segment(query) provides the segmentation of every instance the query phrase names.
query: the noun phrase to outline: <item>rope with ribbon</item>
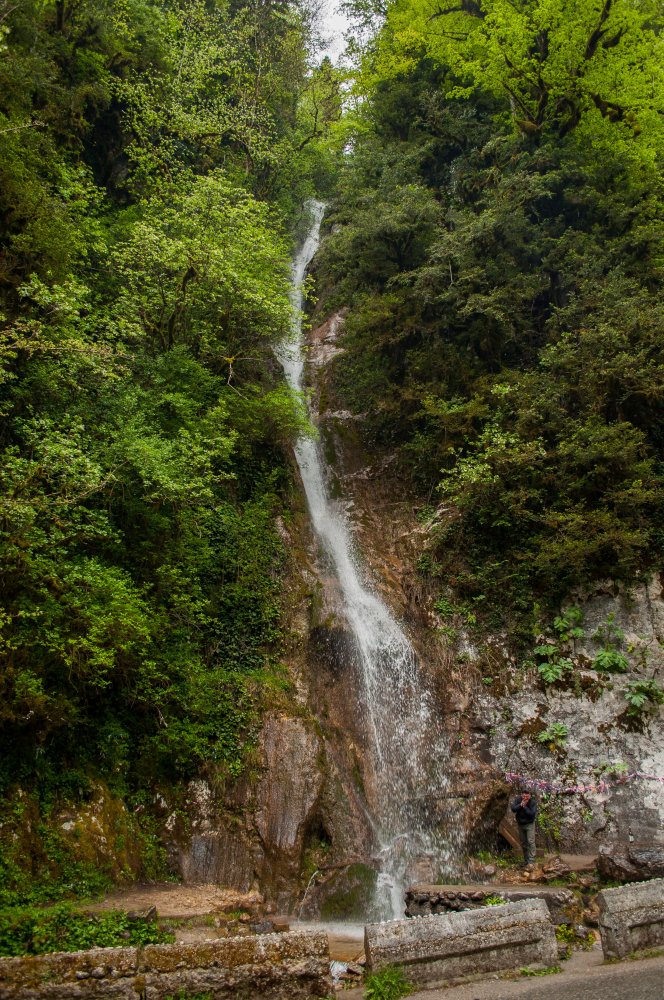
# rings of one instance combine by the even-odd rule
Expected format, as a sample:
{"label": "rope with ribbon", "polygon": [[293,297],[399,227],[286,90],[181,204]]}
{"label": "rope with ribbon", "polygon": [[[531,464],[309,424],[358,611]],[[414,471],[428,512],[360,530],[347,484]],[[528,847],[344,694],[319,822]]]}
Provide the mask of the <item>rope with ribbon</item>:
{"label": "rope with ribbon", "polygon": [[564,783],[560,781],[548,781],[541,779],[531,778],[508,771],[504,775],[506,781],[511,784],[518,785],[525,790],[529,790],[547,793],[566,795],[607,792],[613,787],[624,784],[633,780],[651,781],[664,784],[664,777],[636,771],[616,775],[611,778],[601,778],[592,783],[575,785]]}

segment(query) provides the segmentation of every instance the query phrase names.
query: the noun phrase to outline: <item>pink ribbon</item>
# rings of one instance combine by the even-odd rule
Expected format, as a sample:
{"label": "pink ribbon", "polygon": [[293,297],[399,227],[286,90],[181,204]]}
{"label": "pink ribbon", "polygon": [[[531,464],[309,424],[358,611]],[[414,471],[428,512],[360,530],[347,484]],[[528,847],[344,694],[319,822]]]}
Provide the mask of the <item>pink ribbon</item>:
{"label": "pink ribbon", "polygon": [[655,781],[664,784],[664,776],[652,775],[634,771],[618,775],[608,780],[603,778],[592,784],[578,785],[566,785],[559,781],[550,782],[542,779],[531,778],[511,772],[506,772],[504,776],[506,781],[511,784],[518,784],[524,787],[543,792],[561,794],[581,794],[589,792],[606,792],[611,787],[633,780]]}

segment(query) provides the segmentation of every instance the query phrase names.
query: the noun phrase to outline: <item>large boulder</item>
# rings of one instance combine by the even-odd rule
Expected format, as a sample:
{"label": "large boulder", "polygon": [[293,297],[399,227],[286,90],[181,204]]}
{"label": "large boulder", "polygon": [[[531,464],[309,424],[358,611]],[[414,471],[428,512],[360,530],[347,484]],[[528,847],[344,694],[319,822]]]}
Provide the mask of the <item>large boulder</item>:
{"label": "large boulder", "polygon": [[599,847],[598,870],[603,879],[622,882],[632,882],[664,877],[664,845],[628,843],[620,843],[612,845],[603,845]]}

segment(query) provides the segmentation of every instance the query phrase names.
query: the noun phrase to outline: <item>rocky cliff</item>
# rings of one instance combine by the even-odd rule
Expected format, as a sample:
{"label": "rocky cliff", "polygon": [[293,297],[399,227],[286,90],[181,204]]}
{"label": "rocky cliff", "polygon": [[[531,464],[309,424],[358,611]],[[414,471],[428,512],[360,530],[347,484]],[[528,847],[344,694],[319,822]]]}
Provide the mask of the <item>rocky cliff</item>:
{"label": "rocky cliff", "polygon": [[[602,774],[619,782],[580,794],[542,795],[540,825],[550,848],[588,853],[618,842],[664,845],[664,784],[655,781],[623,780],[626,771],[664,775],[664,711],[655,705],[631,714],[624,695],[630,683],[664,677],[664,591],[657,577],[628,588],[613,580],[568,598],[583,614],[583,634],[569,643],[569,666],[558,682],[545,683],[534,663],[514,654],[509,635],[472,632],[464,622],[444,623],[435,607],[438,593],[416,567],[425,541],[418,506],[393,473],[390,455],[366,454],[359,442],[359,419],[336,407],[331,369],[343,347],[343,311],[312,329],[308,359],[313,405],[332,478],[331,490],[344,504],[375,586],[407,630],[426,672],[449,740],[451,781],[444,801],[434,804],[443,829],[453,827],[462,870],[464,850],[499,845],[497,830],[511,789],[504,779],[506,771],[567,786],[597,784]],[[260,889],[275,906],[306,916],[367,917],[376,877],[367,800],[366,736],[358,709],[352,645],[341,615],[338,590],[313,539],[302,498],[289,524],[280,525],[290,564],[285,597],[289,627],[285,656],[289,679],[264,722],[251,767],[239,781],[203,779],[190,783],[185,802],[156,801],[161,833],[173,866],[187,882],[214,882],[244,890]],[[608,622],[619,640],[628,669],[619,675],[600,671],[593,666]],[[414,880],[436,880],[440,872],[429,869],[412,872]]]}

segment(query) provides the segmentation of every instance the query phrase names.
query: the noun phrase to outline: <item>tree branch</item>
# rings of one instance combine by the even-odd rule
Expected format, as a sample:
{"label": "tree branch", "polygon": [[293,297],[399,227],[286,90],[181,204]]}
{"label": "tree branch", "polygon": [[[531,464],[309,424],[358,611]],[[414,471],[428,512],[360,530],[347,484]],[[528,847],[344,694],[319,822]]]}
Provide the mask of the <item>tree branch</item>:
{"label": "tree branch", "polygon": [[611,14],[613,0],[605,0],[604,6],[600,15],[599,23],[597,27],[590,37],[588,41],[584,55],[586,61],[590,60],[595,54],[602,38],[606,33],[607,29],[603,27]]}
{"label": "tree branch", "polygon": [[482,9],[479,3],[474,0],[461,0],[460,5],[444,9],[440,9],[429,17],[429,21],[455,13],[464,13],[481,20],[485,18],[486,14]]}

